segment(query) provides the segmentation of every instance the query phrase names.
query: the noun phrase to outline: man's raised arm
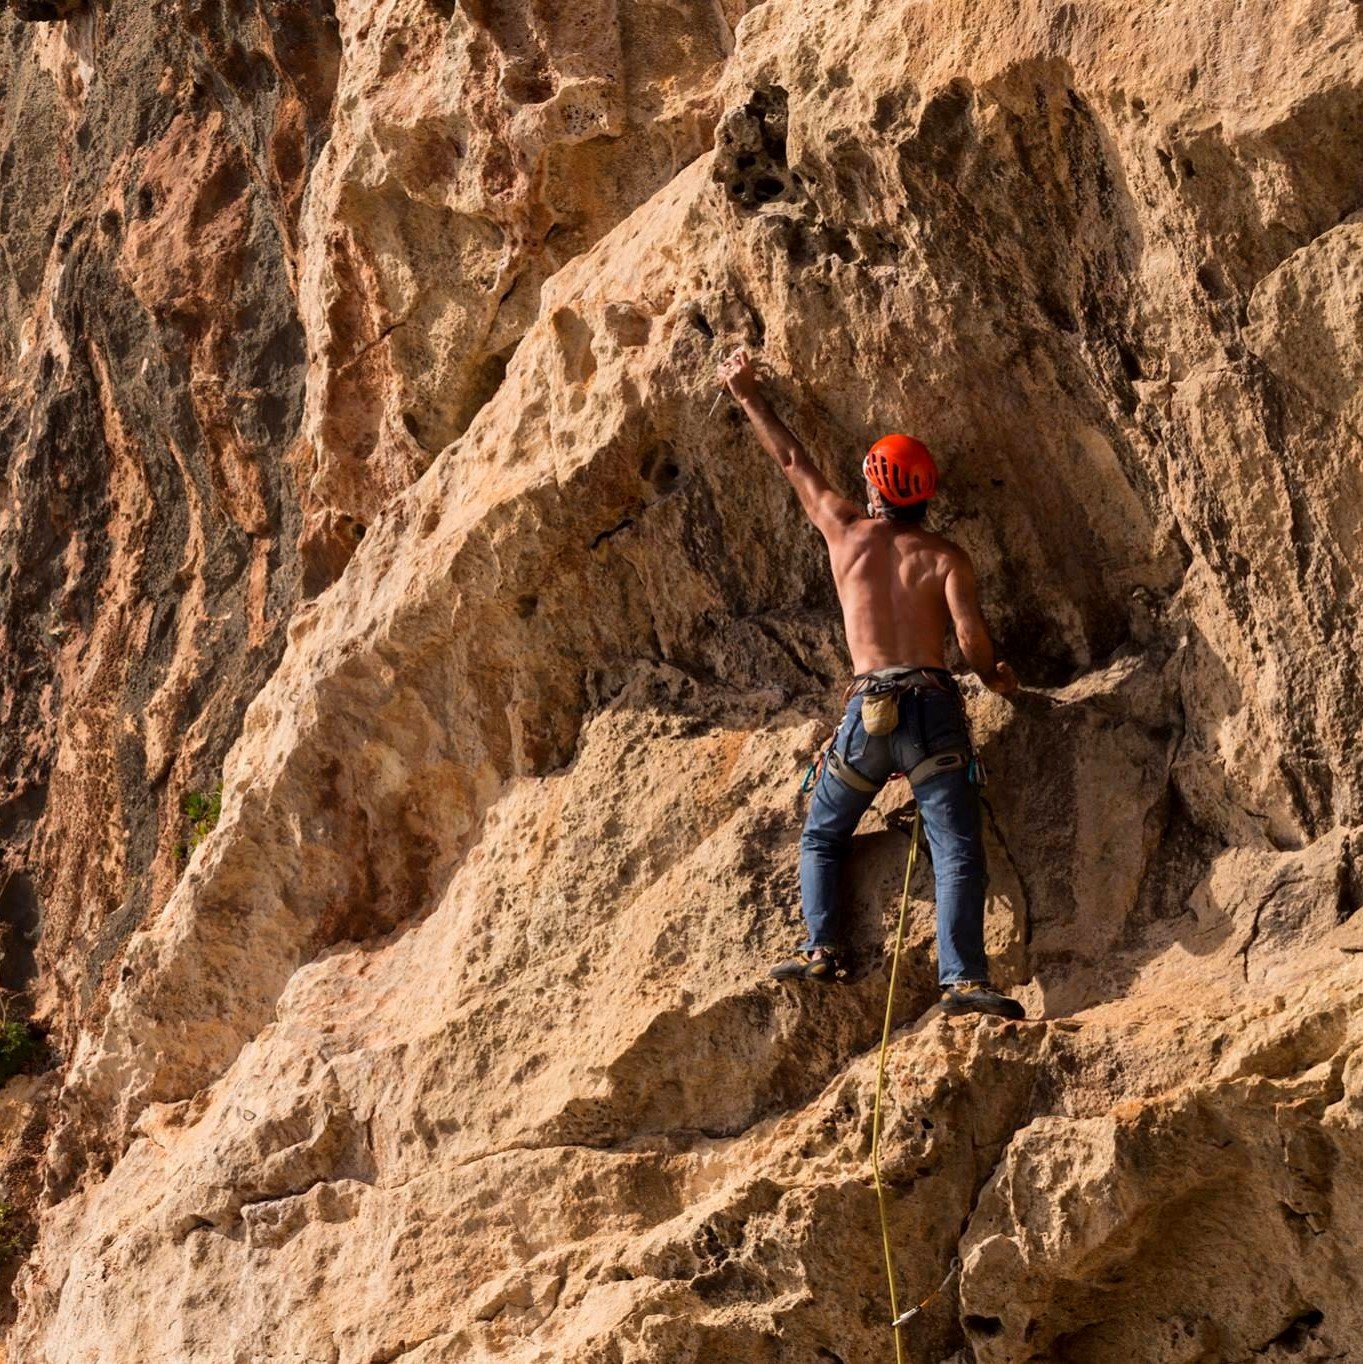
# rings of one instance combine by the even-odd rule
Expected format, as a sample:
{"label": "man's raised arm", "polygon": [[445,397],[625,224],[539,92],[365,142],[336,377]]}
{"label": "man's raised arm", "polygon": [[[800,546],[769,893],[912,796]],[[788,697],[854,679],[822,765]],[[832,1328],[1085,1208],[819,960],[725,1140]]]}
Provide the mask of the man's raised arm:
{"label": "man's raised arm", "polygon": [[719,368],[718,377],[745,412],[765,450],[773,457],[796,492],[807,517],[827,538],[831,532],[857,519],[858,511],[854,504],[836,494],[799,441],[781,421],[760,391],[751,360],[745,351],[740,349],[732,354]]}
{"label": "man's raised arm", "polygon": [[1017,690],[1018,681],[1011,668],[996,658],[990,635],[979,605],[976,580],[972,564],[964,550],[954,548],[946,582],[946,597],[960,648],[968,664],[991,690],[1008,696]]}

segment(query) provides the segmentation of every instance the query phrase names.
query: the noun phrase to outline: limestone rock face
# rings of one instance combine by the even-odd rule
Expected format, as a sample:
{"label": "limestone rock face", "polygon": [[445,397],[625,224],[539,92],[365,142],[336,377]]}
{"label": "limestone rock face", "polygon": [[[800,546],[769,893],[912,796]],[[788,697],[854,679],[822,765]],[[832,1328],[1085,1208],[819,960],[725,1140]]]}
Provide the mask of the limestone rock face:
{"label": "limestone rock face", "polygon": [[[869,1148],[887,952],[907,843],[888,818],[907,793],[892,784],[862,828],[847,894],[850,978],[832,989],[779,988],[762,974],[796,931],[800,772],[833,724],[846,664],[823,546],[727,401],[712,410],[714,365],[736,343],[761,353],[773,399],[835,482],[855,492],[858,452],[886,428],[917,431],[944,466],[934,523],[972,551],[995,632],[1026,686],[1012,703],[967,686],[987,770],[994,970],[1039,1021],[1012,1025],[937,1016],[930,866],[916,872],[882,1153],[902,1304],[930,1299],[899,1340],[916,1362],[1346,1360],[1363,1328],[1363,1118],[1359,551],[1363,500],[1363,12],[1349,0],[1199,6],[800,0],[558,6],[529,1],[154,8],[113,2],[50,21],[19,8],[0,18],[1,389],[5,939],[1,978],[51,1036],[52,1066],[0,1092],[8,1198],[23,1210],[7,1357],[42,1364],[178,1361],[862,1362],[893,1357]],[[221,763],[222,816],[185,861],[182,795],[213,786]]]}
{"label": "limestone rock face", "polygon": [[511,352],[537,314],[542,283],[666,183],[713,142],[714,80],[732,41],[732,18],[719,4],[595,3],[564,8],[495,3],[443,4],[411,0],[377,11],[365,2],[337,7],[343,57],[332,135],[310,181],[300,307],[312,360],[305,427],[313,452],[304,540],[318,561],[318,583],[329,582],[354,546],[344,532],[365,525],[460,433],[502,382]]}

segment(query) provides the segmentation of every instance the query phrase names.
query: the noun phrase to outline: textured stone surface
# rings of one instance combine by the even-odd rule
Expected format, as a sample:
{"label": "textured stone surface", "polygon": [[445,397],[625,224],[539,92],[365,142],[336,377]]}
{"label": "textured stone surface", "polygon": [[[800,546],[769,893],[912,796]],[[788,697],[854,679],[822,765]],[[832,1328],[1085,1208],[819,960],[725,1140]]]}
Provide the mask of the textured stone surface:
{"label": "textured stone surface", "polygon": [[465,428],[503,380],[509,356],[538,311],[542,282],[673,177],[713,141],[714,77],[732,41],[733,14],[717,1],[671,5],[609,0],[570,6],[409,1],[381,8],[342,2],[337,8],[343,55],[331,137],[310,182],[300,305],[311,356],[306,430],[312,450],[304,539],[319,587],[330,581],[354,547],[353,535]]}
{"label": "textured stone surface", "polygon": [[[772,0],[760,6],[463,4],[195,9],[168,63],[154,13],[112,4],[48,26],[3,18],[3,384],[6,973],[53,1035],[58,1065],[0,1095],[11,1190],[35,1219],[7,1348],[23,1361],[868,1361],[891,1351],[868,1149],[885,950],[906,843],[883,819],[904,794],[890,787],[860,837],[849,904],[856,968],[842,987],[800,994],[761,979],[795,930],[799,771],[828,728],[845,668],[822,547],[727,403],[710,415],[713,365],[734,342],[760,349],[776,400],[836,481],[853,490],[857,453],[885,427],[911,427],[939,451],[946,476],[936,520],[975,554],[990,615],[1027,688],[1015,704],[970,691],[990,779],[990,943],[1000,978],[1049,1021],[1011,1026],[934,1015],[930,868],[918,872],[884,1153],[905,1300],[926,1297],[958,1253],[963,1271],[903,1334],[908,1358],[925,1361],[1347,1359],[1360,1332],[1360,933],[1359,590],[1363,41],[1357,4],[902,4]],[[224,762],[222,820],[181,870],[178,802]]]}

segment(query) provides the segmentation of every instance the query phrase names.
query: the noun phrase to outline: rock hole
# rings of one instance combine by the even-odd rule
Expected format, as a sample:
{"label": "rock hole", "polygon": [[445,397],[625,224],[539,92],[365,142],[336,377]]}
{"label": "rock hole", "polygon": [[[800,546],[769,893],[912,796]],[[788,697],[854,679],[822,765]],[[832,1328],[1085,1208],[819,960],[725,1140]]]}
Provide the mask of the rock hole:
{"label": "rock hole", "polygon": [[941,174],[949,174],[955,169],[966,148],[973,140],[973,119],[974,99],[973,86],[965,78],[955,78],[927,102],[919,119],[918,138],[934,170]]}
{"label": "rock hole", "polygon": [[1299,1315],[1265,1347],[1278,1346],[1289,1353],[1299,1353],[1309,1342],[1311,1334],[1324,1321],[1324,1313],[1318,1309],[1310,1308]]}
{"label": "rock hole", "polygon": [[1044,292],[1038,299],[1038,305],[1050,322],[1061,331],[1072,334],[1078,330],[1078,325],[1073,314],[1066,304],[1052,293]]}
{"label": "rock hole", "polygon": [[704,314],[697,308],[691,314],[691,325],[708,339],[714,339],[715,333]]}
{"label": "rock hole", "polygon": [[886,133],[896,120],[901,108],[900,101],[897,95],[889,94],[883,94],[877,98],[871,122],[874,131],[882,134]]}
{"label": "rock hole", "polygon": [[407,54],[407,43],[403,38],[399,37],[384,46],[380,56],[379,71],[379,77],[389,77],[395,74],[401,67]]}
{"label": "rock hole", "polygon": [[1124,372],[1129,381],[1134,381],[1142,377],[1143,370],[1139,359],[1131,348],[1124,343],[1118,341],[1117,346],[1118,355]]}
{"label": "rock hole", "polygon": [[145,185],[139,189],[137,196],[137,212],[139,217],[148,218],[155,211],[156,201],[155,194],[151,187]]}
{"label": "rock hole", "polygon": [[550,100],[556,92],[556,84],[548,72],[542,69],[513,69],[507,70],[502,79],[502,90],[511,99],[520,105],[540,105]]}
{"label": "rock hole", "polygon": [[1177,183],[1173,168],[1173,159],[1171,154],[1162,148],[1156,147],[1155,150],[1157,158],[1168,183],[1173,187]]}
{"label": "rock hole", "polygon": [[551,320],[560,348],[566,380],[572,385],[585,385],[596,372],[597,362],[592,343],[594,338],[592,328],[580,314],[569,307],[559,307],[552,313]]}
{"label": "rock hole", "polygon": [[1181,169],[1183,174],[1186,179],[1191,180],[1196,178],[1196,171],[1193,163],[1191,159],[1184,157],[1181,162]]}
{"label": "rock hole", "polygon": [[522,619],[528,619],[536,613],[539,603],[537,596],[533,594],[524,594],[516,598],[514,609],[518,617]]}
{"label": "rock hole", "polygon": [[769,175],[757,177],[753,186],[753,197],[760,203],[770,202],[784,194],[786,189],[785,183],[781,180]]}
{"label": "rock hole", "polygon": [[928,1117],[920,1117],[920,1123],[924,1131],[929,1131],[934,1130],[935,1125]]}
{"label": "rock hole", "polygon": [[363,539],[367,529],[364,523],[356,522],[351,525],[351,534],[356,541]]}
{"label": "rock hole", "polygon": [[964,1317],[962,1324],[967,1333],[989,1339],[999,1336],[1003,1330],[1003,1322],[999,1317],[991,1316],[983,1316],[971,1314]]}
{"label": "rock hole", "polygon": [[16,872],[9,877],[0,896],[0,925],[4,925],[0,938],[3,943],[3,953],[0,957],[0,984],[8,991],[23,991],[37,975],[35,951],[40,929],[41,914],[37,892],[30,878],[24,872]]}
{"label": "rock hole", "polygon": [[828,243],[832,253],[843,263],[852,263],[857,257],[857,251],[850,238],[849,234],[843,228],[831,228],[828,234]]}
{"label": "rock hole", "polygon": [[99,228],[105,235],[117,237],[121,229],[121,217],[115,209],[108,209],[101,214],[99,220]]}
{"label": "rock hole", "polygon": [[489,396],[482,401],[486,402],[498,390],[505,379],[510,360],[515,350],[515,344],[495,353],[489,355],[481,367],[479,375],[480,390]]}
{"label": "rock hole", "polygon": [[737,157],[735,163],[737,169],[744,171],[751,169],[756,163],[756,157],[748,152]]}
{"label": "rock hole", "polygon": [[1227,292],[1224,276],[1217,262],[1208,261],[1199,266],[1196,272],[1197,281],[1202,288],[1212,299],[1220,301],[1226,298]]}
{"label": "rock hole", "polygon": [[1336,911],[1339,922],[1344,922],[1353,916],[1363,903],[1363,868],[1353,846],[1345,843],[1343,863],[1340,869]]}
{"label": "rock hole", "polygon": [[659,494],[665,495],[675,490],[680,483],[682,471],[670,446],[664,443],[647,454],[640,466],[640,477],[646,482],[650,483]]}

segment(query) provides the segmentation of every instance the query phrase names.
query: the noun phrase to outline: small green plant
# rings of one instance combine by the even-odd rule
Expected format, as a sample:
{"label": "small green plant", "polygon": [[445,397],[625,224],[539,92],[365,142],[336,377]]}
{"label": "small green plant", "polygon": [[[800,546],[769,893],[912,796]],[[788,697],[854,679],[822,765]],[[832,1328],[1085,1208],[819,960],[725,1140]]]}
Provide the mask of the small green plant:
{"label": "small green plant", "polygon": [[27,1237],[23,1218],[15,1206],[7,1202],[0,1201],[0,1263],[11,1259],[27,1249]]}
{"label": "small green plant", "polygon": [[187,792],[183,800],[183,810],[191,825],[188,841],[184,848],[186,858],[214,828],[221,814],[223,788],[220,780],[210,792]]}
{"label": "small green plant", "polygon": [[7,1019],[0,1023],[0,1085],[30,1064],[40,1054],[41,1045],[22,1021]]}

